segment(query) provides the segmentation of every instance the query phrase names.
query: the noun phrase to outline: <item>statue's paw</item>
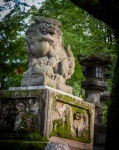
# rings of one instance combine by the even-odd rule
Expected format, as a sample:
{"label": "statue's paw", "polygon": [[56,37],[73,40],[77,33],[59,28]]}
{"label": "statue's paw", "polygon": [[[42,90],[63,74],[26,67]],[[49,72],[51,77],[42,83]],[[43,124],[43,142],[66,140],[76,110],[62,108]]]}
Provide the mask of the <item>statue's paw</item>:
{"label": "statue's paw", "polygon": [[33,66],[38,62],[37,59],[33,59],[32,62],[32,66]]}

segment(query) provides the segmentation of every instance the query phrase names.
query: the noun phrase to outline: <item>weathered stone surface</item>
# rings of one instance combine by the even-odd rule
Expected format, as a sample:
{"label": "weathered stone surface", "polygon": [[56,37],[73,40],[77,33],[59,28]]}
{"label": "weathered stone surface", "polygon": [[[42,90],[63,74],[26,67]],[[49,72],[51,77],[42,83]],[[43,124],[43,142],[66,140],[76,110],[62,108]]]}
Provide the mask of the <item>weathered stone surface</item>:
{"label": "weathered stone surface", "polygon": [[37,17],[33,17],[35,23],[31,24],[26,33],[26,49],[28,53],[29,58],[28,56],[29,62],[28,69],[24,74],[24,78],[22,81],[21,86],[26,86],[35,85],[33,86],[39,85],[43,85],[45,78],[49,78],[57,83],[61,83],[65,84],[66,80],[70,79],[71,75],[74,73],[75,61],[74,57],[69,44],[66,48],[63,44],[62,37],[62,33],[59,27],[61,26],[60,22],[57,20],[50,18],[48,18],[41,16]]}
{"label": "weathered stone surface", "polygon": [[34,87],[28,87],[12,88],[8,91],[3,91],[0,99],[1,105],[0,116],[1,120],[0,131],[0,139],[17,139],[21,140],[29,138],[35,137],[39,138],[39,134],[48,138],[49,141],[64,144],[64,140],[68,145],[70,144],[71,150],[75,149],[75,150],[79,149],[86,150],[92,150],[93,137],[94,123],[94,112],[95,108],[92,104],[85,102],[80,98],[53,88],[45,86],[38,87],[32,86]]}
{"label": "weathered stone surface", "polygon": [[68,145],[69,149],[72,150],[93,150],[93,140],[90,144],[88,143],[83,143],[71,140],[57,137],[52,137],[48,140],[51,142],[61,143],[64,144]]}
{"label": "weathered stone surface", "polygon": [[68,146],[68,145],[57,143],[48,143],[46,147],[45,146],[45,150],[70,150]]}
{"label": "weathered stone surface", "polygon": [[47,86],[54,87],[52,88],[58,89],[67,93],[72,94],[73,92],[73,88],[69,86],[62,83],[56,82],[56,81],[51,79],[47,77],[39,77],[35,78],[23,78],[21,83],[22,83],[23,88],[25,85],[25,87],[32,86],[37,86],[41,85],[42,87],[42,85]]}

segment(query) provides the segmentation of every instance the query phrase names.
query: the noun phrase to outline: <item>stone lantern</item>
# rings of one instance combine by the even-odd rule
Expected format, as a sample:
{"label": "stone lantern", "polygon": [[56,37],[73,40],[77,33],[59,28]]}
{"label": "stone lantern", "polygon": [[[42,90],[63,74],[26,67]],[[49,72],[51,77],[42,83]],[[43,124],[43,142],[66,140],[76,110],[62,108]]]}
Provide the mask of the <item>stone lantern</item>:
{"label": "stone lantern", "polygon": [[78,59],[80,63],[81,64],[83,69],[83,73],[85,77],[85,81],[82,81],[81,85],[82,87],[86,92],[86,96],[87,96],[86,100],[91,103],[95,105],[96,112],[95,119],[95,124],[102,124],[102,115],[101,104],[102,106],[101,97],[101,93],[107,91],[107,82],[106,80],[108,76],[107,72],[109,68],[108,66],[112,63],[112,57],[110,56],[105,56],[104,54],[100,53],[93,55],[88,56],[90,57],[85,58],[81,56],[78,56]]}

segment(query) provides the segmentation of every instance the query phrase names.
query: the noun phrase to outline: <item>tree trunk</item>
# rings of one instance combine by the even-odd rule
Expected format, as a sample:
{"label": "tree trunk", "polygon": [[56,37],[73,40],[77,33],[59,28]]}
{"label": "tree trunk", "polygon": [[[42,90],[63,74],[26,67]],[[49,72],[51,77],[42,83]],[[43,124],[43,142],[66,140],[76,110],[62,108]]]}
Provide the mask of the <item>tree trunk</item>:
{"label": "tree trunk", "polygon": [[119,144],[119,32],[116,32],[115,34],[117,45],[117,56],[118,56],[116,65],[114,75],[113,84],[110,101],[110,104],[108,108],[107,126],[106,143],[106,150],[116,150]]}

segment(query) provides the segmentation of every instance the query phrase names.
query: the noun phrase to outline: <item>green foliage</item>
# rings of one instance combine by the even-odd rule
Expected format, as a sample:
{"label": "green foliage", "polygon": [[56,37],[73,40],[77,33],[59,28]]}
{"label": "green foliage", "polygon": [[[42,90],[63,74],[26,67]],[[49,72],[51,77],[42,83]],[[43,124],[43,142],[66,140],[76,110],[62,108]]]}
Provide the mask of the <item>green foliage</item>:
{"label": "green foliage", "polygon": [[108,104],[105,103],[102,107],[103,111],[102,122],[105,126],[107,123],[107,114]]}
{"label": "green foliage", "polygon": [[[69,43],[71,45],[71,49],[74,55],[75,59],[76,66],[75,67],[75,71],[71,78],[66,83],[74,88],[74,94],[78,96],[80,95],[81,91],[81,81],[85,79],[82,73],[82,68],[78,59],[78,55],[81,54],[86,57],[97,52],[102,52],[107,55],[113,55],[115,58],[116,53],[115,52],[115,48],[114,31],[105,24],[100,21],[96,19],[85,11],[79,8],[74,5],[68,0],[59,0],[61,1],[55,0],[46,0],[43,4],[41,8],[40,7],[39,12],[37,15],[43,16],[50,17],[57,19],[62,23],[62,25],[61,29],[63,33],[63,40],[66,47]],[[85,93],[83,91],[82,97],[84,97]],[[116,58],[115,61],[113,62],[116,62]]]}
{"label": "green foliage", "polygon": [[24,141],[10,140],[1,140],[0,143],[0,149],[3,150],[14,150],[12,149],[17,150],[19,149],[20,150],[44,150],[44,148],[45,148],[47,143],[45,142],[31,141]]}
{"label": "green foliage", "polygon": [[25,140],[32,141],[37,141],[48,142],[47,138],[43,136],[41,136],[39,132],[34,132],[32,133],[27,133],[24,138]]}
{"label": "green foliage", "polygon": [[26,54],[25,49],[25,32],[27,25],[25,22],[25,19],[28,15],[24,13],[17,7],[4,17],[0,23],[1,33],[1,38],[0,57],[0,82],[2,83],[2,87],[3,89],[7,89],[10,86],[20,85],[19,82],[22,77],[22,73],[24,70],[26,66],[27,55],[24,54]]}

